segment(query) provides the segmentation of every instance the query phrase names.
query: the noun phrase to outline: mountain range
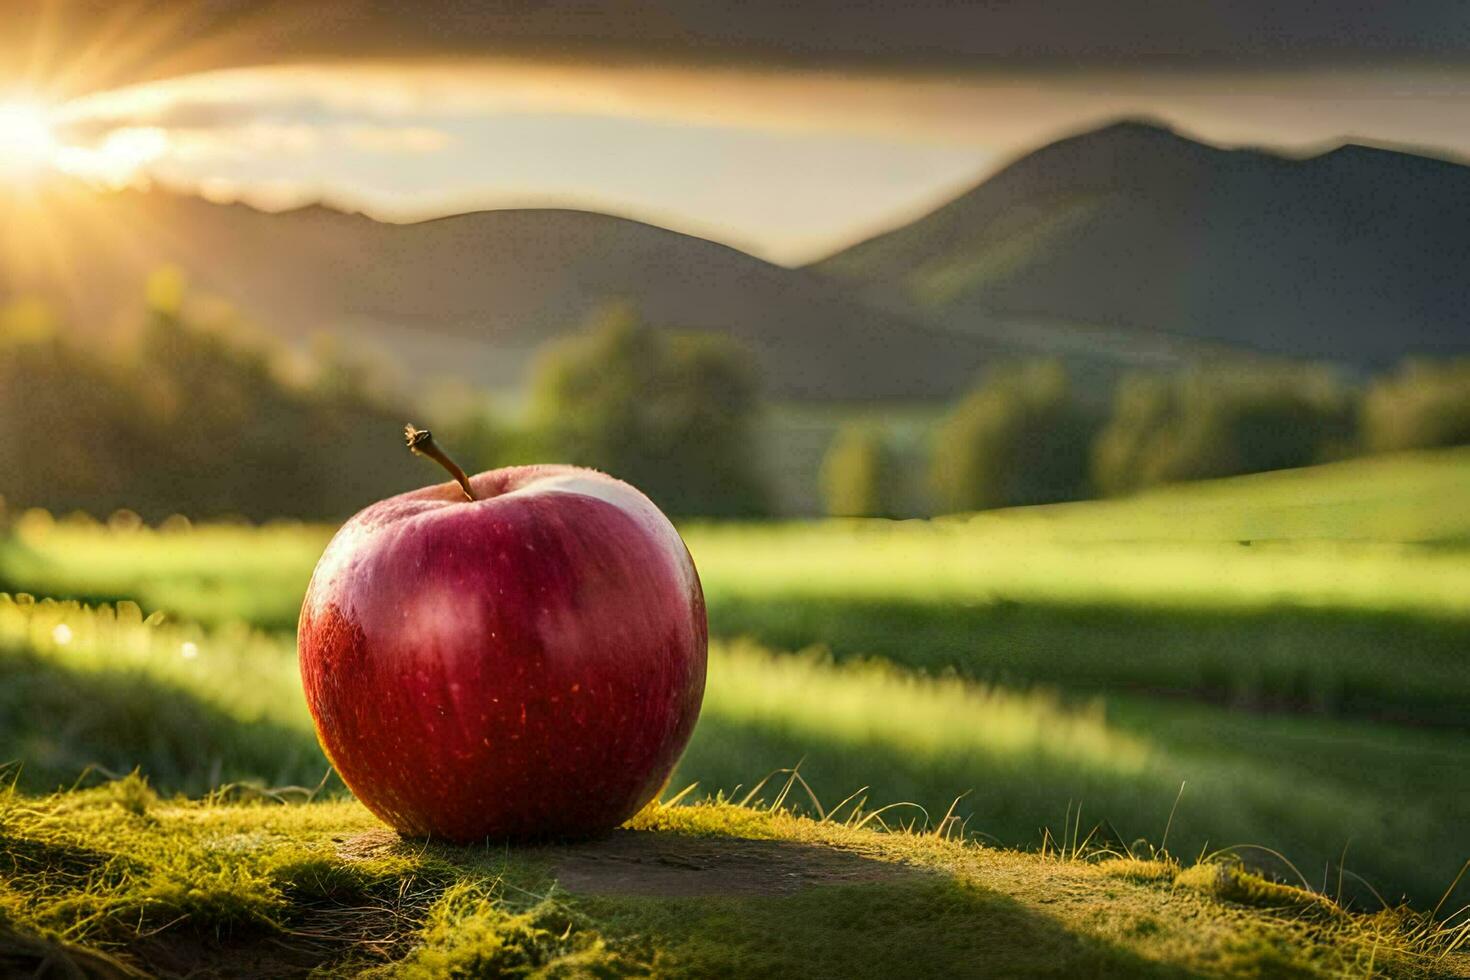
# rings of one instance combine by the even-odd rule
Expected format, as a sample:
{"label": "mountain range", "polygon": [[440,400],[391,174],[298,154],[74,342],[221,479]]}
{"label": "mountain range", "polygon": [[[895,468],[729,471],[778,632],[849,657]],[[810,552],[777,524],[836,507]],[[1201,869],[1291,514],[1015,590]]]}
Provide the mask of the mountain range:
{"label": "mountain range", "polygon": [[[729,247],[624,218],[555,209],[482,211],[400,226],[318,205],[272,214],[159,189],[100,194],[86,206],[46,212],[44,244],[10,229],[0,237],[0,297],[35,294],[57,305],[80,329],[111,322],[140,302],[142,282],[160,264],[181,265],[196,291],[218,296],[291,344],[324,330],[389,353],[412,382],[446,375],[485,385],[518,385],[536,348],[579,327],[605,303],[627,300],[653,325],[721,332],[750,349],[770,395],[784,401],[934,400],[954,396],[997,358],[1050,354],[1107,374],[1138,366],[1170,367],[1219,354],[1306,357],[1370,371],[1408,356],[1470,353],[1470,169],[1458,163],[1350,144],[1305,158],[1208,146],[1151,123],[1123,122],[1054,142],[1013,162],[930,214],[802,269],[780,267]],[[38,261],[37,249],[65,261]]]}
{"label": "mountain range", "polygon": [[1470,166],[1403,152],[1348,143],[1304,159],[1249,149],[1226,150],[1193,141],[1151,122],[1126,121],[1052,143],[1015,161],[955,200],[904,227],[853,246],[814,267],[834,279],[897,296],[937,321],[962,329],[1011,331],[1028,321],[1092,326],[1219,344],[1248,351],[1381,367],[1411,354],[1440,355],[1470,352]]}
{"label": "mountain range", "polygon": [[922,399],[962,386],[994,351],[991,343],[855,297],[851,286],[812,271],[778,266],[726,246],[631,220],[583,211],[541,209],[481,211],[400,226],[315,205],[276,214],[155,189],[107,194],[81,208],[59,209],[47,220],[51,251],[66,258],[60,267],[11,254],[0,265],[0,296],[38,295],[59,306],[78,328],[113,322],[121,312],[140,310],[143,285],[153,270],[170,263],[185,271],[192,292],[225,300],[262,328],[295,345],[321,330],[388,354],[411,382],[449,376],[492,387],[519,384],[537,347],[581,327],[609,302],[630,302],[650,325],[724,333],[752,352],[767,391],[780,400]]}

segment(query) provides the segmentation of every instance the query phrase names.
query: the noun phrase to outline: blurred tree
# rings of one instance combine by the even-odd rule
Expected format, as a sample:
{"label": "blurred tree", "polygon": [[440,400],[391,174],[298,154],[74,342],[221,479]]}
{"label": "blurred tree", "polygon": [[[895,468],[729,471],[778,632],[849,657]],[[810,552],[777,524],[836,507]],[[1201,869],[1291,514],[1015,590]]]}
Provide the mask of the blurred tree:
{"label": "blurred tree", "polygon": [[406,421],[417,416],[419,406],[406,398],[391,384],[388,366],[379,357],[355,344],[351,348],[328,334],[314,338],[305,378],[296,386],[287,386],[296,396],[304,413],[296,439],[305,454],[330,465],[312,467],[300,476],[308,481],[306,495],[337,511],[347,502],[349,512],[388,494],[424,484],[427,478],[417,460],[389,452],[388,433],[392,433],[392,449],[401,448],[401,432]]}
{"label": "blurred tree", "polygon": [[382,496],[422,483],[423,472],[397,447],[397,434],[409,413],[347,373],[334,373],[328,365],[311,380],[293,380],[281,368],[282,352],[252,337],[235,318],[222,316],[203,324],[189,319],[178,277],[158,276],[149,282],[149,309],[131,344],[118,350],[70,339],[28,306],[0,314],[0,492],[15,506],[107,514],[125,506],[154,521],[167,515],[338,518]]}
{"label": "blurred tree", "polygon": [[100,495],[122,489],[117,464],[127,459],[110,437],[107,422],[137,413],[132,392],[102,360],[70,347],[55,328],[38,329],[50,319],[37,314],[37,307],[12,307],[0,320],[0,492],[18,509],[44,504],[58,511],[78,509]]}
{"label": "blurred tree", "polygon": [[667,332],[648,328],[631,308],[621,305],[605,310],[586,331],[551,345],[541,355],[532,380],[532,428],[545,454],[564,461],[598,468],[636,485],[669,513],[681,516],[747,516],[765,513],[768,505],[753,429],[759,406],[757,385],[749,358],[731,342],[715,335]]}
{"label": "blurred tree", "polygon": [[1442,362],[1412,360],[1405,362],[1395,373],[1377,380],[1366,393],[1363,406],[1363,441],[1372,452],[1470,444],[1470,358]]}
{"label": "blurred tree", "polygon": [[952,512],[1077,499],[1087,494],[1088,448],[1097,425],[1074,396],[1067,373],[1058,361],[1038,361],[1004,366],[989,373],[981,384],[962,400],[940,426],[933,445],[931,479],[941,509]]}
{"label": "blurred tree", "polygon": [[188,288],[187,274],[179,267],[172,264],[166,264],[153,271],[146,280],[144,290],[146,307],[151,311],[160,315],[176,317],[181,316]]}
{"label": "blurred tree", "polygon": [[[272,371],[273,350],[247,335],[237,322],[222,320],[206,323],[185,320],[178,298],[168,303],[150,306],[138,345],[123,364],[135,378],[149,380],[139,393],[150,427],[138,436],[151,439],[157,472],[170,474],[169,486],[181,512],[189,502],[208,500],[217,511],[249,515],[289,513],[287,499],[307,512],[316,512],[320,485],[314,484],[302,446],[289,438],[292,424],[304,421],[304,400],[281,384]],[[157,285],[150,289],[150,299],[156,299]],[[298,438],[310,441],[313,434],[303,433]],[[117,424],[119,433],[127,428],[126,422]]]}
{"label": "blurred tree", "polygon": [[867,425],[847,424],[840,429],[824,457],[821,469],[822,490],[826,512],[833,517],[895,517],[900,509],[897,460],[881,431]]}
{"label": "blurred tree", "polygon": [[1120,494],[1162,483],[1204,479],[1308,465],[1345,454],[1353,439],[1352,395],[1331,371],[1315,366],[1250,364],[1194,368],[1175,376],[1132,375],[1121,382],[1116,393],[1112,416],[1093,446],[1093,482],[1103,493]]}
{"label": "blurred tree", "polygon": [[441,406],[437,413],[429,415],[436,438],[470,474],[510,465],[534,461],[534,451],[529,451],[523,434],[505,425],[481,403],[467,403],[450,410]]}

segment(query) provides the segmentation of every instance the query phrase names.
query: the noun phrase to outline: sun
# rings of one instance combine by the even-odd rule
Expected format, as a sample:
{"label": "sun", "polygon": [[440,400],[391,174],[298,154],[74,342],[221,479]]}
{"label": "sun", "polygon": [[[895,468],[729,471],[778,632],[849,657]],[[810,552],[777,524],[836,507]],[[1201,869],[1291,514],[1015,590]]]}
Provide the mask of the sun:
{"label": "sun", "polygon": [[49,114],[44,106],[37,103],[18,101],[0,101],[0,180],[30,179],[54,168],[60,146],[53,131]]}
{"label": "sun", "polygon": [[7,186],[31,190],[58,174],[74,177],[98,187],[114,189],[128,185],[146,172],[149,166],[167,153],[171,145],[168,133],[160,127],[145,125],[118,126],[91,140],[79,142],[67,136],[77,117],[68,104],[50,106],[36,101],[0,99],[0,190]]}

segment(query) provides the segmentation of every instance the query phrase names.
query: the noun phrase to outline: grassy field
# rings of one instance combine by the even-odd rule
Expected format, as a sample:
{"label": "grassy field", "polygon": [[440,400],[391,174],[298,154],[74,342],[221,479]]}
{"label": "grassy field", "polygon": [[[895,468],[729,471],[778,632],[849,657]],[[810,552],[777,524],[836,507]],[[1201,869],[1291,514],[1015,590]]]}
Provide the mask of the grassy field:
{"label": "grassy field", "polygon": [[[1157,704],[1141,699],[1071,702],[1050,694],[984,686],[958,677],[926,678],[878,661],[836,664],[818,655],[779,655],[745,642],[715,644],[703,717],[671,788],[697,782],[708,792],[738,793],[775,769],[797,765],[819,801],[831,806],[859,790],[870,808],[906,801],[904,820],[938,821],[958,795],[968,828],[1007,845],[1034,845],[1080,821],[1118,844],[1161,839],[1178,797],[1168,844],[1183,855],[1239,843],[1270,845],[1320,876],[1332,877],[1346,845],[1350,867],[1392,898],[1406,890],[1423,903],[1439,898],[1453,874],[1470,815],[1460,774],[1470,770],[1470,741],[1450,735],[1318,719],[1245,717],[1215,708]],[[95,610],[49,602],[24,605],[0,599],[0,711],[8,753],[25,763],[18,776],[21,788],[39,793],[67,786],[90,764],[117,775],[139,765],[161,789],[200,795],[223,784],[243,782],[260,787],[317,786],[329,773],[306,716],[290,641],[240,628],[215,630],[142,623],[137,607]],[[798,797],[792,804],[820,816],[811,799]]]}
{"label": "grassy field", "polygon": [[876,654],[913,667],[956,670],[976,679],[1102,690],[1181,694],[1231,703],[1351,714],[1383,714],[1420,722],[1469,726],[1470,677],[1464,659],[1470,624],[1470,455],[1464,451],[1364,461],[1194,485],[1117,501],[1022,509],[948,521],[693,528],[689,537],[704,577],[716,629],[788,648],[822,644],[840,656]]}
{"label": "grassy field", "polygon": [[[854,792],[837,817],[905,801],[885,818],[938,824],[951,805],[971,837],[1031,847],[1076,833],[1119,848],[1146,839],[1190,858],[1235,844],[1261,845],[1287,854],[1315,888],[1372,905],[1371,889],[1432,908],[1469,854],[1470,674],[1470,453],[1452,452],[1358,462],[1162,491],[1126,500],[1024,510],[933,522],[686,527],[707,590],[716,642],[704,715],[672,789],[699,782],[692,799],[720,791],[743,794],[770,771],[799,764],[804,782],[784,802],[815,818]],[[24,514],[0,546],[0,582],[13,591],[110,604],[97,610],[60,602],[0,602],[0,759],[20,761],[19,788],[33,794],[72,784],[90,764],[118,776],[140,765],[159,789],[198,795],[232,782],[340,796],[312,736],[301,699],[290,634],[305,581],[331,529],[292,525],[155,530],[105,526]],[[1246,849],[1254,865],[1289,878],[1296,873],[1276,858]],[[1443,910],[1470,901],[1463,882]],[[754,797],[773,799],[783,775]]]}
{"label": "grassy field", "polygon": [[[1232,706],[1470,729],[1470,671],[1464,668],[1470,609],[1470,452],[1454,451],[1371,460],[1196,485],[1118,501],[1036,508],[942,521],[693,526],[685,532],[704,579],[714,632],[789,651],[821,646],[838,658],[880,656],[902,666],[1013,686],[1047,685],[1083,694],[1103,692],[1191,699]],[[8,544],[0,544],[0,586],[100,603],[125,599],[206,626],[238,621],[281,633],[294,629],[301,593],[331,529],[310,526],[206,527],[185,532],[107,531],[94,524],[25,514]]]}
{"label": "grassy field", "polygon": [[137,777],[43,799],[0,793],[0,860],[10,871],[0,882],[0,972],[47,975],[362,975],[403,977],[594,976],[816,977],[983,976],[1451,976],[1464,969],[1463,934],[1408,912],[1351,915],[1322,895],[1267,882],[1225,859],[1192,866],[1122,855],[1026,855],[983,848],[942,834],[876,833],[852,820],[817,821],[767,807],[654,805],[609,839],[572,846],[458,848],[400,841],[354,803],[280,804],[164,801]]}

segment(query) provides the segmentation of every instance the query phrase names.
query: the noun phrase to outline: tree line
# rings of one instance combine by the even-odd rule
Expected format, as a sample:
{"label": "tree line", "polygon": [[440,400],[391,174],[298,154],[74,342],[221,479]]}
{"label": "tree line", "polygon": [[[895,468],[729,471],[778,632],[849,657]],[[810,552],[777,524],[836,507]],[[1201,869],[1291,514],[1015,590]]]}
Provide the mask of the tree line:
{"label": "tree line", "polygon": [[1125,375],[1100,407],[1083,398],[1059,361],[1040,360],[997,366],[951,408],[935,428],[926,459],[901,460],[882,433],[865,426],[848,426],[837,434],[824,462],[822,478],[826,512],[835,516],[913,516],[1057,502],[1126,494],[1158,485],[1305,466],[1363,454],[1470,444],[1470,361],[1407,361],[1396,370],[1359,385],[1326,366],[1288,362],[1245,361],[1198,365],[1169,374],[1141,373]]}
{"label": "tree line", "polygon": [[100,516],[125,508],[154,523],[176,513],[191,517],[341,519],[367,503],[438,479],[393,441],[407,420],[430,424],[469,471],[554,459],[600,468],[631,481],[676,516],[744,517],[769,513],[773,505],[756,463],[759,390],[747,355],[721,337],[651,330],[628,307],[611,308],[583,331],[545,348],[532,373],[530,417],[515,426],[499,420],[482,392],[450,400],[407,397],[367,361],[353,358],[328,338],[301,354],[254,333],[231,312],[194,313],[178,276],[161,272],[149,285],[145,311],[130,328],[115,335],[80,337],[36,303],[20,302],[0,309],[0,512],[35,507]]}
{"label": "tree line", "polygon": [[[227,311],[199,314],[176,275],[162,273],[151,282],[143,311],[128,331],[82,340],[35,303],[0,308],[0,496],[13,510],[34,506],[99,515],[125,507],[154,522],[168,516],[339,519],[371,500],[422,485],[432,476],[387,437],[409,420],[430,425],[469,471],[555,459],[599,468],[633,482],[675,517],[758,517],[776,511],[761,440],[763,405],[756,370],[748,354],[723,336],[654,329],[626,304],[607,308],[583,329],[545,347],[532,369],[525,418],[507,422],[482,392],[429,402],[403,394],[382,371],[326,339],[303,354],[267,340]],[[1158,484],[1298,466],[1369,452],[1470,443],[1470,362],[1411,362],[1363,386],[1319,365],[1253,362],[1124,377],[1104,403],[1084,396],[1060,362],[1041,360],[993,367],[934,424],[924,447],[897,444],[882,427],[868,423],[840,427],[822,463],[820,488],[828,513],[841,516],[913,516],[1126,494]]]}

